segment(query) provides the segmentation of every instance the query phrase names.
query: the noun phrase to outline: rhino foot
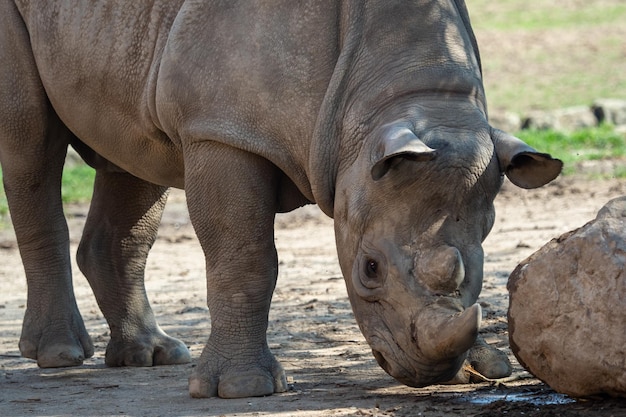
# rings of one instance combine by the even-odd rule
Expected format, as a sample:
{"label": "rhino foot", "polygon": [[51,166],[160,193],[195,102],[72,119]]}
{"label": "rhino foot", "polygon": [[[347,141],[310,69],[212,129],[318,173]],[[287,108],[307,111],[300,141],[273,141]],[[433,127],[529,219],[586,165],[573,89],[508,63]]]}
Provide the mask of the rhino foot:
{"label": "rhino foot", "polygon": [[473,347],[469,350],[467,360],[474,370],[489,379],[498,379],[507,377],[511,375],[513,368],[506,354],[494,347],[489,345],[479,336]]}
{"label": "rhino foot", "polygon": [[36,314],[27,308],[24,319],[19,345],[20,351],[23,357],[36,360],[39,367],[44,368],[50,368],[80,366],[86,358],[93,356],[94,352],[93,344],[86,330],[78,310],[69,311],[69,318],[47,316],[45,321],[40,320],[42,314]]}
{"label": "rhino foot", "polygon": [[82,365],[84,359],[93,356],[93,347],[83,348],[82,344],[70,344],[64,343],[49,345],[36,349],[33,343],[22,340],[19,345],[23,357],[37,360],[38,366],[42,368],[53,368],[78,366]]}
{"label": "rhino foot", "polygon": [[191,397],[202,398],[218,396],[222,398],[237,398],[266,396],[275,393],[284,392],[288,389],[284,369],[271,353],[263,354],[252,363],[247,364],[231,359],[216,359],[216,355],[209,355],[205,349],[196,368],[189,379],[189,392]]}
{"label": "rhino foot", "polygon": [[121,366],[150,366],[180,364],[189,363],[192,359],[189,351],[185,344],[179,340],[166,335],[162,330],[158,329],[150,333],[141,335],[136,335],[131,340],[113,337],[106,348],[105,361],[106,365],[114,367]]}
{"label": "rhino foot", "polygon": [[447,382],[447,384],[464,384],[472,382],[482,382],[488,380],[495,380],[508,377],[512,374],[513,368],[506,354],[498,349],[487,344],[481,336],[478,336],[475,343],[469,351],[464,364],[453,379]]}

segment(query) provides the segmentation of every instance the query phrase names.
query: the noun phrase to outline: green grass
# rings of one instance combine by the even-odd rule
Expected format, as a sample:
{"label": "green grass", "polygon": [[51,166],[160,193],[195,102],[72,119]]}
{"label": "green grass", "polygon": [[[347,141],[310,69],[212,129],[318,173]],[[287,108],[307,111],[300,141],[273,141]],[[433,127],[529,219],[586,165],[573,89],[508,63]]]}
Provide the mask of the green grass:
{"label": "green grass", "polygon": [[95,170],[88,166],[83,164],[78,164],[64,170],[62,181],[62,199],[64,203],[77,203],[90,201],[92,194],[95,175]]}
{"label": "green grass", "polygon": [[[609,125],[603,125],[598,127],[583,129],[570,133],[565,133],[552,130],[539,131],[535,130],[525,130],[518,132],[517,136],[533,147],[544,152],[549,153],[554,157],[562,160],[565,166],[564,175],[576,173],[577,168],[576,164],[585,161],[607,159],[626,158],[626,139]],[[626,178],[626,169],[617,168],[611,175],[620,178]]]}
{"label": "green grass", "polygon": [[[8,206],[6,198],[6,195],[4,191],[4,187],[0,185],[0,229],[5,222],[8,214]],[[1,181],[2,174],[1,169],[0,172],[0,179]]]}
{"label": "green grass", "polygon": [[[76,203],[87,202],[91,199],[95,174],[95,170],[84,164],[77,164],[64,169],[62,180],[62,201],[65,203]],[[6,223],[8,212],[8,206],[4,187],[0,185],[0,226]],[[2,172],[0,169],[0,184],[2,181]]]}

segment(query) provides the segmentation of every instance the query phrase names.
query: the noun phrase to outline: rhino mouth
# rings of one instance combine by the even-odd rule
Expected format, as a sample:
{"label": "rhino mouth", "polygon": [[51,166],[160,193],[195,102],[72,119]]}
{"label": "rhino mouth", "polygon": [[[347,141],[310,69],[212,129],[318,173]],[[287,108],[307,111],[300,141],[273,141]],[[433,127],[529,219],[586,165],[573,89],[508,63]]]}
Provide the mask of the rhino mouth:
{"label": "rhino mouth", "polygon": [[[451,363],[437,363],[430,360],[423,355],[414,337],[409,337],[410,343],[401,344],[394,335],[389,326],[382,320],[378,323],[382,328],[382,332],[378,331],[368,339],[374,357],[381,368],[388,374],[401,383],[408,386],[418,388],[451,379],[458,369],[447,370]],[[404,338],[405,334],[399,337]]]}
{"label": "rhino mouth", "polygon": [[[404,364],[410,362],[417,362],[416,357],[412,361],[406,360],[397,360],[396,357],[399,352],[404,356],[407,355],[397,343],[393,343],[394,346],[390,346],[385,337],[373,336],[370,343],[373,355],[380,367],[388,374],[404,384],[415,379],[415,373],[410,371]],[[388,327],[386,330],[389,331]]]}
{"label": "rhino mouth", "polygon": [[373,349],[372,352],[374,357],[379,365],[384,371],[395,379],[404,384],[409,386],[418,387],[424,386],[429,384],[416,384],[416,376],[411,372],[396,361],[387,359],[388,355],[387,356],[380,351]]}

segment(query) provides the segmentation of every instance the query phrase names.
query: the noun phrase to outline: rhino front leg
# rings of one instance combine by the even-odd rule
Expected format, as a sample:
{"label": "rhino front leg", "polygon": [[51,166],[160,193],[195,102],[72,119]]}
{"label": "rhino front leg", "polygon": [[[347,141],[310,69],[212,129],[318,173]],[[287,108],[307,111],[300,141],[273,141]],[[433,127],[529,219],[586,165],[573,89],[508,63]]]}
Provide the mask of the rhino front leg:
{"label": "rhino front leg", "polygon": [[[478,335],[473,346],[469,349],[466,364],[484,377],[490,379],[498,379],[507,377],[511,375],[513,368],[506,353],[486,343],[482,336]],[[477,265],[473,270],[481,272],[474,274],[467,274],[463,283],[460,288],[464,304],[468,306],[472,305],[476,302],[481,291],[483,278],[482,267],[484,261],[482,249],[480,251],[476,249],[466,256],[470,265]],[[472,379],[470,374],[462,367],[454,378],[450,383],[467,383]]]}
{"label": "rhino front leg", "polygon": [[144,272],[148,254],[156,238],[158,228],[167,198],[167,188],[148,183],[124,172],[109,172],[105,169],[99,169],[96,176],[93,198],[77,256],[78,265],[88,280],[95,294],[98,303],[110,327],[111,339],[107,347],[105,361],[108,366],[145,366],[186,363],[191,360],[189,351],[182,342],[167,335],[158,326],[146,294],[144,283]]}
{"label": "rhino front leg", "polygon": [[497,379],[510,376],[513,368],[505,352],[502,351],[486,343],[482,337],[478,336],[474,345],[468,352],[467,362],[478,372],[485,377],[491,379]]}
{"label": "rhino front leg", "polygon": [[191,219],[206,256],[208,302],[211,318],[211,335],[189,382],[189,390],[192,397],[219,396],[225,398],[260,396],[285,391],[287,386],[284,371],[269,349],[266,338],[269,308],[277,276],[277,255],[274,245],[273,223],[277,205],[277,169],[273,164],[255,155],[223,145],[205,142],[185,149],[186,191]]}
{"label": "rhino front leg", "polygon": [[[481,382],[486,379],[491,380],[495,380],[511,376],[513,368],[506,354],[506,353],[486,343],[482,336],[478,335],[474,344],[469,350],[464,364],[452,380],[446,382],[446,384],[466,384],[472,382]],[[468,367],[476,372],[471,372],[466,368]],[[475,373],[479,373],[478,377]]]}

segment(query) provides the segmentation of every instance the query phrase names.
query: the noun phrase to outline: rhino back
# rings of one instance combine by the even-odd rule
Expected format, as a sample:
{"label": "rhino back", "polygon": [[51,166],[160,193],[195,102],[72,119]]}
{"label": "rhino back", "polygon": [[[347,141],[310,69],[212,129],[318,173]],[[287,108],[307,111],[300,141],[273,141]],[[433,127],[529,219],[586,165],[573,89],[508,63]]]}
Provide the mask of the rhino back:
{"label": "rhino back", "polygon": [[182,185],[182,161],[180,152],[159,128],[158,122],[155,118],[153,86],[162,50],[182,0],[169,1],[137,2],[110,1],[86,2],[77,0],[43,1],[16,1],[30,36],[32,50],[43,85],[54,110],[77,137],[101,155],[139,177],[166,185]]}

